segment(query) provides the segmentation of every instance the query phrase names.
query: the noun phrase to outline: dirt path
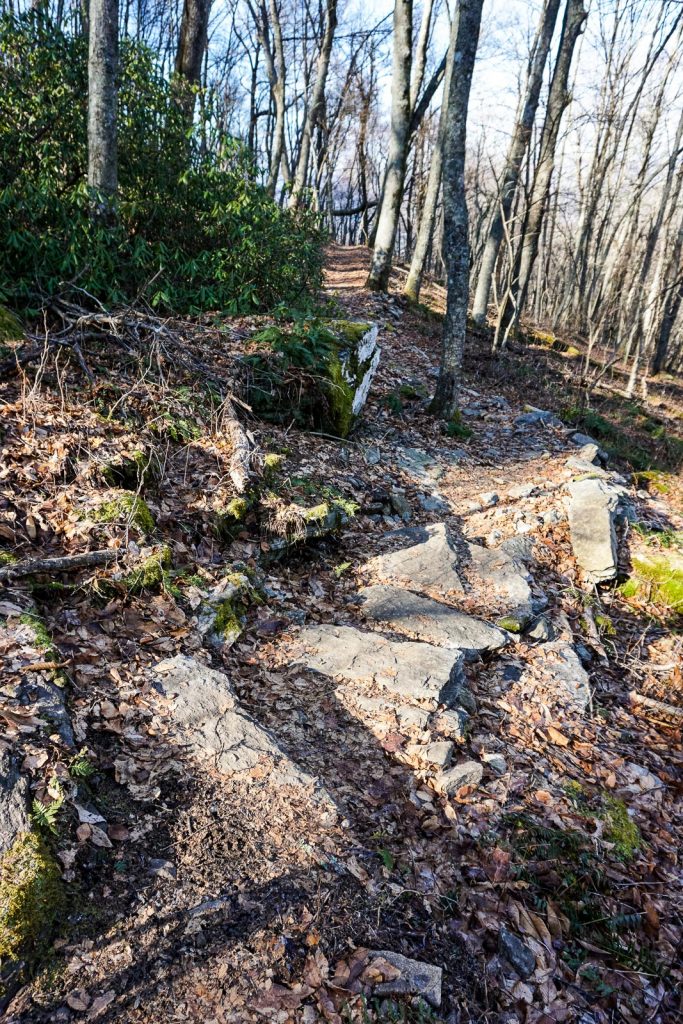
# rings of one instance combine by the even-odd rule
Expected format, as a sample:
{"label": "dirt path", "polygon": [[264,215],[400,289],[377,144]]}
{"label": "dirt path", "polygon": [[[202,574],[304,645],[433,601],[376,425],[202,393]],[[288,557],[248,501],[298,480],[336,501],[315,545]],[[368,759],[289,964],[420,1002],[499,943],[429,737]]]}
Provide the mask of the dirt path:
{"label": "dirt path", "polygon": [[[81,785],[80,806],[96,807],[104,840],[65,824],[64,860],[79,895],[42,974],[17,994],[6,1014],[11,1021],[189,1021],[363,1024],[386,1022],[674,1022],[680,1011],[681,890],[678,863],[682,821],[680,727],[645,717],[630,692],[681,706],[680,633],[613,589],[586,588],[572,553],[566,518],[567,459],[578,450],[564,425],[516,423],[526,402],[558,412],[573,401],[570,366],[558,354],[530,363],[528,352],[492,363],[482,338],[471,339],[460,422],[448,435],[424,408],[438,363],[440,321],[391,297],[364,293],[367,252],[334,248],[328,252],[327,289],[341,316],[378,322],[383,355],[363,419],[347,444],[281,427],[267,427],[267,448],[285,454],[285,479],[308,494],[341,494],[359,509],[338,535],[300,549],[285,561],[267,561],[263,540],[246,524],[224,555],[202,523],[225,478],[224,453],[215,438],[196,437],[167,450],[162,486],[150,502],[174,557],[196,567],[159,593],[98,603],[78,595],[39,600],[60,651],[71,652],[77,739],[90,749],[97,773]],[[463,668],[469,697],[462,734],[439,732],[439,709],[418,698],[406,718],[376,703],[380,691],[361,681],[350,691],[298,662],[299,626],[331,625],[367,630],[359,589],[383,581],[367,560],[397,546],[396,529],[444,524],[452,540],[463,591],[450,600],[460,611],[493,623],[506,610],[498,589],[487,590],[472,561],[472,550],[521,549],[534,615],[553,625],[553,641],[510,631],[501,650],[472,657]],[[279,782],[267,758],[231,776],[179,736],[154,674],[157,663],[178,653],[225,673],[242,713],[270,734],[283,759],[318,782],[309,790]],[[236,562],[257,573],[261,597],[249,607],[247,630],[230,649],[207,648],[194,615],[200,596]],[[70,429],[57,394],[34,409],[31,431],[18,429],[6,438],[13,502],[35,466],[50,462],[47,448]],[[439,1007],[382,991],[393,971],[376,951],[396,953],[443,970]],[[76,484],[66,478],[33,496],[31,515],[55,532],[87,528],[68,509]],[[666,495],[626,487],[640,522],[681,530],[675,480]],[[592,695],[584,708],[567,699],[552,671],[558,642],[578,652],[575,675],[586,672]],[[478,777],[448,792],[423,752],[433,741],[452,742],[451,764],[480,766]],[[635,533],[621,526],[620,558],[625,576]],[[101,426],[84,411],[79,452]],[[422,624],[413,640],[430,639]],[[401,624],[387,633],[400,642]]]}

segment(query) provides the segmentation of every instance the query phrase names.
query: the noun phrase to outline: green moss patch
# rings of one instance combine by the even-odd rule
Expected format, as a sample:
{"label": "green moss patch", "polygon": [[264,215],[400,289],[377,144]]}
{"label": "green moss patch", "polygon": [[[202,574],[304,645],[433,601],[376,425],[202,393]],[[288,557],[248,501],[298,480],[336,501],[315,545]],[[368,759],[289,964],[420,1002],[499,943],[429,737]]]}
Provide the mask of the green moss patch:
{"label": "green moss patch", "polygon": [[142,560],[138,566],[123,577],[121,581],[128,592],[134,594],[149,590],[156,590],[164,584],[166,572],[170,569],[172,563],[171,550],[167,545],[163,545]]}
{"label": "green moss patch", "polygon": [[635,599],[655,606],[666,614],[679,614],[683,612],[683,557],[674,552],[650,558],[640,555],[632,557],[632,573],[629,579],[621,586],[620,591],[624,598]]}
{"label": "green moss patch", "polygon": [[604,840],[614,845],[614,853],[623,861],[632,860],[642,846],[642,838],[638,826],[630,817],[624,801],[608,797],[605,801],[605,809],[602,816],[605,823],[603,834]]}
{"label": "green moss patch", "polygon": [[155,470],[146,452],[139,450],[128,456],[120,457],[103,466],[102,475],[109,486],[121,488],[130,491],[137,491],[139,487],[153,481],[155,474]]}
{"label": "green moss patch", "polygon": [[156,523],[148,506],[139,496],[128,493],[124,493],[102,503],[91,514],[91,518],[98,523],[120,523],[124,522],[134,525],[144,534],[154,533]]}
{"label": "green moss patch", "polygon": [[29,832],[20,835],[0,862],[0,957],[4,961],[24,960],[31,965],[48,946],[56,921],[64,906],[65,896],[60,872],[57,864],[44,841],[37,833]]}
{"label": "green moss patch", "polygon": [[18,561],[16,557],[10,553],[2,550],[0,550],[0,567],[11,565],[15,564]]}

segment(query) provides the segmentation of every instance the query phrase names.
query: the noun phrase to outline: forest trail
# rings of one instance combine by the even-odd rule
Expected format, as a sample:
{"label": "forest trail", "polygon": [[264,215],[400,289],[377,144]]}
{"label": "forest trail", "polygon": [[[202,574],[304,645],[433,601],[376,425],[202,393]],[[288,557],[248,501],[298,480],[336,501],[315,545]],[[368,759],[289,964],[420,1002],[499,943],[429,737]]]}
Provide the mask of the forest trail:
{"label": "forest trail", "polygon": [[[65,593],[9,582],[2,607],[10,679],[42,679],[40,646],[22,609],[34,600],[69,674],[68,709],[76,740],[71,752],[28,722],[19,738],[38,798],[60,778],[65,801],[57,839],[73,902],[41,974],[13,996],[8,1021],[245,1022],[426,1022],[674,1021],[680,1012],[681,888],[677,861],[682,831],[680,717],[683,707],[680,620],[656,610],[656,585],[628,595],[584,581],[569,534],[573,480],[584,478],[620,498],[610,509],[619,538],[615,575],[628,578],[636,551],[674,557],[683,522],[680,477],[657,473],[633,485],[559,417],[578,395],[574,362],[539,345],[493,362],[484,333],[470,339],[460,422],[447,434],[425,409],[438,364],[440,319],[394,296],[364,292],[367,251],[329,249],[326,292],[337,316],[377,323],[382,356],[362,420],[347,443],[283,426],[252,424],[264,449],[284,454],[283,482],[314,502],[342,500],[357,506],[338,532],[274,560],[267,538],[248,519],[234,540],[221,547],[207,528],[214,498],[225,491],[225,449],[216,428],[163,442],[162,476],[144,493],[176,569],[161,587],[128,594],[106,588],[107,569]],[[5,487],[20,528],[49,552],[120,530],[79,511],[103,494],[93,468],[104,457],[128,452],[146,427],[104,423],[91,402],[48,376],[34,393],[17,383],[5,442]],[[202,626],[202,603],[247,572],[246,629],[233,645],[211,645]],[[167,396],[138,379],[134,407],[157,416]],[[674,423],[678,398],[673,388],[657,395],[657,415]],[[80,746],[87,747],[93,775],[72,771]],[[49,476],[66,451],[78,471]],[[253,322],[234,324],[234,339],[248,337]],[[600,509],[587,532],[599,534]]]}

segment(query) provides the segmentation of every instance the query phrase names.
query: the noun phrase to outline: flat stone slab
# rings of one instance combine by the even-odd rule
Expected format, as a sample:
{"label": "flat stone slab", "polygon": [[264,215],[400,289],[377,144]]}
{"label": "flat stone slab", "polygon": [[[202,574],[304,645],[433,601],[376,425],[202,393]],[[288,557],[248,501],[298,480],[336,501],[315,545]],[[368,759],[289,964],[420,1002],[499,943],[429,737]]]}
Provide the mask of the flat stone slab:
{"label": "flat stone slab", "polygon": [[374,573],[383,581],[400,583],[415,591],[430,590],[445,596],[452,594],[462,594],[464,589],[456,568],[459,555],[450,540],[445,524],[436,524],[429,526],[421,526],[395,531],[394,537],[405,544],[397,550],[377,556],[367,562],[364,568]]}
{"label": "flat stone slab", "polygon": [[437,966],[410,959],[398,953],[384,950],[380,951],[372,951],[369,956],[369,969],[376,967],[381,976],[381,962],[385,961],[398,972],[397,976],[389,980],[381,982],[374,987],[374,994],[378,996],[405,995],[418,995],[435,1008],[440,1006],[442,994],[442,969]]}
{"label": "flat stone slab", "polygon": [[466,657],[473,657],[479,654],[496,651],[506,645],[508,638],[504,631],[482,620],[458,611],[450,606],[392,585],[377,585],[363,588],[359,592],[362,602],[362,613],[368,620],[384,624],[393,629],[419,636],[426,641],[451,650],[460,649]]}
{"label": "flat stone slab", "polygon": [[464,786],[478,786],[483,779],[483,766],[478,761],[465,761],[454,766],[435,777],[435,784],[440,791],[448,795],[453,795]]}
{"label": "flat stone slab", "polygon": [[375,632],[366,632],[347,626],[322,625],[303,628],[298,638],[302,650],[294,656],[297,663],[334,678],[340,676],[351,682],[372,682],[382,689],[406,698],[431,701],[452,706],[458,703],[458,695],[466,685],[463,673],[463,656],[460,652],[450,651],[424,643],[405,641],[393,641]]}
{"label": "flat stone slab", "polygon": [[597,583],[614,579],[617,574],[617,541],[614,523],[618,505],[618,493],[601,479],[591,478],[574,481],[569,484],[568,515],[572,548],[577,561],[587,581]]}
{"label": "flat stone slab", "polygon": [[521,562],[512,558],[503,548],[486,548],[480,545],[468,544],[468,550],[471,561],[469,568],[470,572],[483,585],[490,588],[492,596],[496,600],[500,613],[516,618],[523,627],[532,617],[532,593],[528,582],[529,574]]}
{"label": "flat stone slab", "polygon": [[423,450],[415,448],[408,447],[399,449],[397,455],[397,465],[420,482],[434,484],[444,475],[443,466],[432,456]]}
{"label": "flat stone slab", "polygon": [[295,766],[279,748],[274,737],[238,708],[238,703],[227,676],[190,657],[178,655],[156,664],[153,672],[157,689],[170,703],[171,717],[181,739],[198,759],[212,761],[217,771],[227,775],[248,772],[261,763],[274,763],[275,771],[269,773],[280,784],[313,790],[317,781]]}

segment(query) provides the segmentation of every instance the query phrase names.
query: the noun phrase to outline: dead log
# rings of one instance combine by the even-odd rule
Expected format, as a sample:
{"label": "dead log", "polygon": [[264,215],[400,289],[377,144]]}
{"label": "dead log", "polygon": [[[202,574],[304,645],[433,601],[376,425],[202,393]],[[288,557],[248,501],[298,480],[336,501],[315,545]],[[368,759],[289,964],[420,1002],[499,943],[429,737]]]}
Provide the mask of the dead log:
{"label": "dead log", "polygon": [[683,727],[683,707],[662,702],[645,696],[635,691],[631,691],[628,696],[636,711],[642,711],[643,716],[654,722],[677,728]]}
{"label": "dead log", "polygon": [[237,417],[232,401],[227,397],[223,405],[223,422],[231,444],[232,451],[229,464],[229,475],[238,494],[245,493],[253,476],[251,464],[252,456],[252,445],[244,428]]}
{"label": "dead log", "polygon": [[51,573],[70,572],[86,567],[105,565],[117,560],[121,557],[122,553],[119,549],[103,549],[67,556],[31,559],[8,565],[0,568],[0,582],[16,578],[43,573]]}

